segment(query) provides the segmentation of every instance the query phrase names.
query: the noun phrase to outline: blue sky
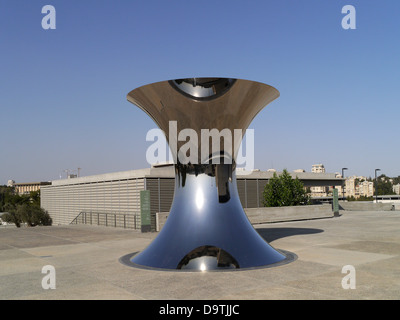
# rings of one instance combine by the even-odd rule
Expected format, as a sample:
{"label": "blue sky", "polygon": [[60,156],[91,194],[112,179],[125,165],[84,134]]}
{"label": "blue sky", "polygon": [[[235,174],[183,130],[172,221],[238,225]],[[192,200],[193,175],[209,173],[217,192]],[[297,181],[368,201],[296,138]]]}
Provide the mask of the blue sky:
{"label": "blue sky", "polygon": [[[310,171],[312,164],[323,163],[328,172],[338,172],[347,167],[346,175],[373,176],[376,167],[389,176],[400,176],[400,151],[398,133],[400,114],[400,2],[396,0],[371,1],[367,0],[326,1],[318,0],[207,1],[47,0],[0,0],[0,125],[1,130],[0,155],[0,184],[6,184],[10,178],[18,182],[57,180],[65,169],[81,168],[81,176],[149,167],[145,154],[151,143],[145,140],[147,130],[157,127],[147,115],[126,100],[127,93],[138,86],[158,81],[186,77],[229,77],[260,81],[276,87],[282,95],[257,115],[250,127],[255,130],[255,167],[264,170],[269,168],[294,170],[300,168]],[[56,10],[56,30],[44,30],[41,26],[43,5],[52,4]],[[343,5],[352,4],[356,10],[356,30],[344,30],[341,25]]]}

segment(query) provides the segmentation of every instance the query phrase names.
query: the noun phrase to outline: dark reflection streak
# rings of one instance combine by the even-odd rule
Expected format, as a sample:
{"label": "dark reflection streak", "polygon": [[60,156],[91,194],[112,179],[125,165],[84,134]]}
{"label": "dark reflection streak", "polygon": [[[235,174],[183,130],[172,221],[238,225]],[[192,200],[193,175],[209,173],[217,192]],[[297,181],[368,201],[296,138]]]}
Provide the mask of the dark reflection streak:
{"label": "dark reflection streak", "polygon": [[183,188],[185,186],[187,174],[192,174],[196,176],[196,177],[200,174],[206,174],[211,177],[215,177],[215,185],[217,186],[219,201],[221,203],[225,203],[230,200],[230,196],[229,183],[232,179],[232,172],[234,171],[235,165],[233,164],[219,164],[209,164],[193,165],[189,163],[186,165],[179,163],[175,165],[175,170],[176,176],[178,180],[178,186]]}

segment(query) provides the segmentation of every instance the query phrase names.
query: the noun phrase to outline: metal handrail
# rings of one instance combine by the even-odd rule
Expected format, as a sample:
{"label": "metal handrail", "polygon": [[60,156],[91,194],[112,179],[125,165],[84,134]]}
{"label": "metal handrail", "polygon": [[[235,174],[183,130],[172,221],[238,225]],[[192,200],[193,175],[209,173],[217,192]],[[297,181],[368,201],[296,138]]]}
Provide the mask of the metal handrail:
{"label": "metal handrail", "polygon": [[[69,224],[81,224],[100,225],[107,226],[120,227],[134,229],[140,229],[140,224],[138,220],[139,214],[135,213],[132,214],[120,213],[100,212],[90,211],[81,211]],[[133,217],[133,225],[131,228],[128,219]],[[103,221],[106,223],[100,223],[100,216],[104,216]],[[124,224],[116,223],[121,221],[121,217]]]}

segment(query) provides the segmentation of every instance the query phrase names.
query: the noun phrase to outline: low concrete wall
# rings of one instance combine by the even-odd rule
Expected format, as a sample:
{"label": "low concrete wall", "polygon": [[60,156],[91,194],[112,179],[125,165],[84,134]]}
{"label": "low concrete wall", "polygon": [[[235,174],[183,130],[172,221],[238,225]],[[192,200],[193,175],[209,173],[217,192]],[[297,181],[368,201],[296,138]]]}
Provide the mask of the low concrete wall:
{"label": "low concrete wall", "polygon": [[[253,224],[257,224],[288,221],[305,220],[325,218],[330,218],[334,216],[331,204],[323,204],[321,205],[300,206],[286,207],[273,207],[251,208],[244,209],[250,222]],[[168,216],[168,212],[156,213],[156,230],[160,231],[164,224]]]}
{"label": "low concrete wall", "polygon": [[305,220],[324,218],[330,218],[334,216],[331,204],[324,204],[320,205],[299,206],[279,207],[270,207],[254,208],[250,208],[244,209],[249,219],[252,224],[257,224],[288,221]]}
{"label": "low concrete wall", "polygon": [[392,199],[388,200],[390,199],[386,199],[382,200],[378,200],[378,203],[390,203],[394,205],[394,210],[396,211],[400,211],[400,200]]}
{"label": "low concrete wall", "polygon": [[347,202],[339,201],[339,208],[340,210],[353,211],[391,211],[395,210],[395,205],[392,203],[377,203],[371,202],[355,201],[351,201]]}

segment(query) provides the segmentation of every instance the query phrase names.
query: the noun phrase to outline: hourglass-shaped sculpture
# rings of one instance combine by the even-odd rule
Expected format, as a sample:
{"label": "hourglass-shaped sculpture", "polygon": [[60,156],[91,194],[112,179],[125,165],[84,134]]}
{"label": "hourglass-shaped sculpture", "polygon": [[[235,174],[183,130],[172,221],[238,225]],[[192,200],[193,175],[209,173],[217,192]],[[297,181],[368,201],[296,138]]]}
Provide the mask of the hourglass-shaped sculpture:
{"label": "hourglass-shaped sculpture", "polygon": [[[235,162],[241,139],[229,139],[217,144],[219,148],[215,149],[215,141],[201,146],[200,139],[205,132],[230,133],[233,138],[235,129],[244,133],[255,116],[268,104],[280,96],[278,90],[268,85],[253,81],[225,78],[188,78],[159,82],[139,87],[128,94],[127,99],[147,113],[165,134],[174,159],[175,171],[175,192],[169,215],[164,226],[158,235],[146,249],[129,259],[133,265],[152,268],[206,270],[261,267],[280,262],[286,259],[285,254],[271,247],[255,230],[247,218],[240,201],[236,183]],[[199,144],[178,138],[176,134],[185,129],[189,129],[197,134]],[[188,149],[192,154],[188,155]]]}

